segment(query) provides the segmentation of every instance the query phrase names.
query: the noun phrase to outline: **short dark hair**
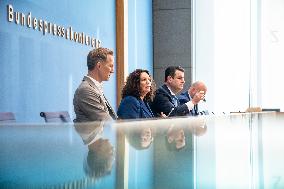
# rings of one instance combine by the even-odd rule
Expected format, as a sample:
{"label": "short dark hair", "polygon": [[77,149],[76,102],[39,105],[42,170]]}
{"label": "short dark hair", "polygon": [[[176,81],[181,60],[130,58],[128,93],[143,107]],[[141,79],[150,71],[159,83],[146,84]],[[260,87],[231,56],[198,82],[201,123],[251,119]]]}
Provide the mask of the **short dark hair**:
{"label": "short dark hair", "polygon": [[101,138],[96,141],[98,146],[96,150],[91,150],[89,149],[86,160],[85,161],[83,167],[84,165],[84,172],[90,177],[96,178],[105,176],[106,175],[110,174],[113,164],[114,158],[114,154],[112,153],[108,153],[105,149],[113,146],[112,145],[108,140]]}
{"label": "short dark hair", "polygon": [[113,57],[113,51],[107,48],[100,47],[95,49],[94,49],[90,51],[87,57],[87,64],[88,70],[93,70],[97,63],[101,61],[104,62],[107,60],[107,55],[112,55]]}
{"label": "short dark hair", "polygon": [[182,72],[184,72],[184,69],[180,66],[172,66],[168,67],[165,71],[165,81],[164,79],[165,83],[167,81],[167,77],[170,76],[173,78],[174,78],[176,70],[178,70]]}
{"label": "short dark hair", "polygon": [[126,97],[127,96],[133,96],[137,98],[140,98],[140,74],[144,72],[148,74],[152,80],[151,84],[151,88],[150,92],[146,95],[144,99],[149,102],[150,100],[151,102],[154,96],[155,86],[155,84],[148,70],[141,69],[137,69],[128,75],[125,86],[123,87],[122,94],[122,98]]}

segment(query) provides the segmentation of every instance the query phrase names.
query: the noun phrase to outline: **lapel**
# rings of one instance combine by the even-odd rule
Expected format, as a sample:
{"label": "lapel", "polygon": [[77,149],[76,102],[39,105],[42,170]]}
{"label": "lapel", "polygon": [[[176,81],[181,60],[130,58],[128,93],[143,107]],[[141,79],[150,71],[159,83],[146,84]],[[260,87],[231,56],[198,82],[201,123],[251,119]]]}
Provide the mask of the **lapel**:
{"label": "lapel", "polygon": [[189,102],[191,99],[191,97],[190,97],[188,92],[186,92],[186,96],[188,99]]}
{"label": "lapel", "polygon": [[85,76],[84,75],[83,81],[86,81],[91,87],[95,89],[96,93],[97,92],[100,96],[102,100],[102,95],[99,89],[91,79]]}
{"label": "lapel", "polygon": [[106,102],[106,104],[108,108],[110,114],[113,119],[117,119],[117,116],[115,112],[108,101],[106,97],[103,95],[104,98]]}
{"label": "lapel", "polygon": [[85,76],[84,75],[83,81],[89,82],[88,83],[99,95],[101,103],[104,105],[104,109],[109,111],[109,113],[113,119],[117,119],[117,116],[115,112],[111,106],[108,102],[108,101],[105,97],[100,91],[99,89],[91,79]]}
{"label": "lapel", "polygon": [[139,99],[140,105],[142,109],[145,113],[149,115],[148,117],[153,117],[153,114],[147,102],[146,104],[145,101],[143,104],[143,101]]}
{"label": "lapel", "polygon": [[[164,90],[164,92],[168,97],[169,98],[171,103],[172,103],[173,106],[175,106],[175,104],[173,100],[173,98],[170,91],[169,90],[166,84],[162,85],[160,88],[163,92]],[[177,102],[179,106],[179,102],[177,100]]]}

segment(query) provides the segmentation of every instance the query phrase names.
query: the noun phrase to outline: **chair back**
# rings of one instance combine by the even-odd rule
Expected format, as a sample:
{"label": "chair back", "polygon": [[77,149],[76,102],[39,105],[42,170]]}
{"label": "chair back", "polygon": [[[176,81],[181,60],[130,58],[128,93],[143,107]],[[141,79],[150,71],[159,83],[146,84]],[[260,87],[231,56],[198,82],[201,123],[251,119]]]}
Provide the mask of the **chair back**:
{"label": "chair back", "polygon": [[68,112],[66,111],[60,111],[56,112],[40,112],[40,116],[43,117],[46,123],[64,123],[71,122],[71,120]]}
{"label": "chair back", "polygon": [[250,107],[246,109],[246,112],[262,112],[262,111],[261,107]]}
{"label": "chair back", "polygon": [[276,112],[280,112],[280,108],[263,108],[262,111],[269,111]]}
{"label": "chair back", "polygon": [[16,122],[16,120],[14,114],[15,113],[9,112],[0,112],[0,123],[9,123]]}

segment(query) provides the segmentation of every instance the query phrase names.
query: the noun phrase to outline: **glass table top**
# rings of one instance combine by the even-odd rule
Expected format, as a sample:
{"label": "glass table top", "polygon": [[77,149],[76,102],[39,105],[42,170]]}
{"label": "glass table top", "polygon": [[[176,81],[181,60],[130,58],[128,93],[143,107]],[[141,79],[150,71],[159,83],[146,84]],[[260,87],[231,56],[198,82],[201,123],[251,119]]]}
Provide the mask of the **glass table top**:
{"label": "glass table top", "polygon": [[225,189],[253,189],[263,188],[272,189],[284,188],[284,113],[245,113],[216,116],[185,117],[166,119],[152,119],[105,122],[95,122],[80,124],[38,124],[0,123],[0,188],[79,188],[158,189],[183,189],[187,188],[208,189],[216,188]]}

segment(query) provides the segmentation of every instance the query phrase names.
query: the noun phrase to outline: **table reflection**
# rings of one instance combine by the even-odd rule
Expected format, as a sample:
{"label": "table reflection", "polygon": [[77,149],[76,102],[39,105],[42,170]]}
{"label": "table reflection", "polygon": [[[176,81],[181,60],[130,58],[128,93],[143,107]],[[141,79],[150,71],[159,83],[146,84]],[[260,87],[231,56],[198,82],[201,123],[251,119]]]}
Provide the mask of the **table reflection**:
{"label": "table reflection", "polygon": [[102,137],[103,132],[105,124],[104,120],[103,122],[97,122],[86,124],[76,124],[74,125],[76,130],[81,137],[84,143],[88,148],[88,152],[83,164],[84,170],[84,171],[88,177],[95,178],[99,178],[109,174],[111,172],[114,160],[114,146],[111,144],[109,139],[105,138]]}
{"label": "table reflection", "polygon": [[171,189],[196,188],[208,189],[215,188],[221,189],[226,188],[283,188],[284,169],[281,163],[284,157],[283,148],[284,141],[283,132],[284,114],[261,113],[251,114],[236,114],[228,116],[205,116],[127,121],[101,122],[96,122],[76,124],[12,125],[0,125],[0,188],[70,188],[82,189],[95,188],[99,189],[134,188],[156,189],[163,188]]}

